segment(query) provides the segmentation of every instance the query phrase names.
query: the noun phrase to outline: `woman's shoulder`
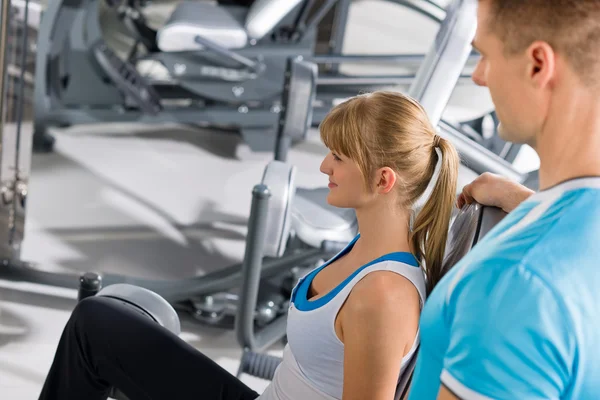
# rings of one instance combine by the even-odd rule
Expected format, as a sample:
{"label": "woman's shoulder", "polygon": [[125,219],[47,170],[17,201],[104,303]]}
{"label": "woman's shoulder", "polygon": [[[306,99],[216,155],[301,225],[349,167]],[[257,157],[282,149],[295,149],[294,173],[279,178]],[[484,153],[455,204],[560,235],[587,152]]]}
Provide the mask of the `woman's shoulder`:
{"label": "woman's shoulder", "polygon": [[389,312],[413,314],[420,311],[420,296],[417,289],[411,280],[404,276],[395,272],[386,270],[378,270],[370,273],[362,278],[353,288],[347,300],[344,308],[351,314],[366,315],[373,318],[373,314],[386,316]]}

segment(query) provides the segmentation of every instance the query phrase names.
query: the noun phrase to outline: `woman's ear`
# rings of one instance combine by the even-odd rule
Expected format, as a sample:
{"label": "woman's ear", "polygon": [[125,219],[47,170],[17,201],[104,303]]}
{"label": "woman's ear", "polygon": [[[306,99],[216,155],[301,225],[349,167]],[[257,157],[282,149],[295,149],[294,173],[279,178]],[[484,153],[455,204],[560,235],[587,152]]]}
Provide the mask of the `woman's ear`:
{"label": "woman's ear", "polygon": [[390,192],[393,188],[395,184],[397,178],[395,172],[391,168],[387,167],[383,167],[378,170],[376,174],[376,188],[378,193],[385,194]]}

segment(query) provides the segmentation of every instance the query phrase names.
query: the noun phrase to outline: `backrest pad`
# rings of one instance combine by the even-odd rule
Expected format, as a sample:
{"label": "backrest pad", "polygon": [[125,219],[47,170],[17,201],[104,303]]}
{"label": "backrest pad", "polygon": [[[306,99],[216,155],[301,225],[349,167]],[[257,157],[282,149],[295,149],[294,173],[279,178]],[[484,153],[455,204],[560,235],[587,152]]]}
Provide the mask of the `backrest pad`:
{"label": "backrest pad", "polygon": [[251,6],[246,19],[245,28],[250,39],[260,40],[271,31],[292,11],[301,3],[307,0],[256,0]]}

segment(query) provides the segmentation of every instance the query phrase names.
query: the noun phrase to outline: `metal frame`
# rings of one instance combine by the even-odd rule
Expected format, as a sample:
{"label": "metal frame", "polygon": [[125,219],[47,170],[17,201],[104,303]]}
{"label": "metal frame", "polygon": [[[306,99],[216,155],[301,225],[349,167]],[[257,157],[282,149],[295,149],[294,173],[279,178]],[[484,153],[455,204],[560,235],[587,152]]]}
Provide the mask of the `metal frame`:
{"label": "metal frame", "polygon": [[[221,326],[230,322],[227,306],[239,303],[239,296],[228,292],[245,284],[247,270],[260,271],[260,279],[254,282],[253,309],[244,306],[244,320],[250,318],[253,327],[256,308],[263,299],[268,303],[273,286],[279,292],[284,278],[293,278],[293,269],[310,267],[319,260],[329,258],[339,250],[339,246],[325,242],[321,248],[312,248],[295,240],[289,239],[286,251],[281,258],[265,257],[262,248],[266,220],[265,216],[269,199],[263,193],[254,190],[244,258],[242,262],[203,276],[168,281],[137,278],[118,274],[98,273],[98,279],[103,287],[118,283],[128,283],[148,289],[160,295],[178,310],[189,313],[198,321]],[[25,165],[26,156],[32,149],[30,136],[24,134],[18,129],[9,129],[2,123],[0,127],[1,186],[0,195],[0,279],[87,291],[81,285],[84,280],[81,273],[59,273],[40,270],[36,265],[20,260],[19,248],[23,239],[23,234],[29,165]],[[282,99],[283,104],[297,104],[301,97],[312,97],[307,91],[313,89],[316,72],[311,64],[295,59],[288,62],[288,72],[286,98]],[[256,350],[271,344],[285,335],[285,328],[280,318],[264,325],[265,332],[260,340],[254,344]],[[197,306],[200,298],[227,293],[225,311],[218,316]],[[294,126],[283,124],[280,130],[280,137],[293,137],[295,133],[283,131]],[[0,54],[0,69],[6,64],[6,54]],[[0,33],[0,47],[8,34],[3,29]],[[285,114],[292,118],[294,110],[291,106]],[[6,106],[4,96],[0,101],[0,110]],[[304,98],[305,108],[309,109],[310,101]],[[6,19],[6,14],[0,14],[0,22]],[[0,81],[0,91],[4,82]]]}
{"label": "metal frame", "polygon": [[316,95],[316,85],[318,73],[317,65],[299,58],[288,60],[288,64],[284,86],[284,91],[277,135],[274,153],[274,160],[285,162],[290,147],[294,141],[300,141],[305,139],[313,120],[312,116],[313,110],[313,106]]}
{"label": "metal frame", "polygon": [[[329,45],[329,55],[341,55],[345,38],[344,37],[346,30],[350,5],[352,0],[341,0],[335,5],[335,10],[331,35],[328,45]],[[339,64],[325,64],[325,70],[331,73],[337,73],[339,68]]]}
{"label": "metal frame", "polygon": [[[61,287],[74,288],[78,287],[80,277],[75,275],[50,273],[37,270],[34,266],[19,260],[19,250],[23,235],[29,166],[23,163],[27,158],[21,156],[31,150],[30,138],[23,137],[18,129],[12,133],[3,124],[0,128],[1,154],[0,220],[2,224],[0,231],[0,255],[4,261],[0,269],[0,276],[6,279],[27,281]],[[426,57],[411,91],[424,105],[434,118],[439,118],[439,104],[447,102],[453,88],[460,76],[463,64],[470,56],[470,40],[466,41],[464,37],[454,36],[447,37],[451,29],[441,29],[436,40],[436,47]],[[239,284],[242,280],[241,265],[235,265],[212,275],[164,284],[142,279],[137,280],[117,275],[107,274],[103,276],[104,284],[123,282],[134,283],[155,291],[170,301],[176,303],[195,295],[212,293],[231,288]],[[468,167],[479,173],[490,171],[524,182],[529,176],[519,174],[509,163],[478,145],[451,126],[440,121],[440,131],[454,143]],[[292,252],[281,259],[265,259],[262,265],[264,277],[271,277],[299,261],[322,259],[325,249],[303,249]],[[285,160],[285,151],[294,139],[303,138],[297,133],[290,133],[295,124],[286,124],[292,114],[296,118],[310,118],[302,113],[282,114],[278,112],[273,120],[273,125],[282,124],[278,134],[282,143],[279,158]],[[294,71],[301,71],[304,83],[311,75],[311,60],[296,59],[288,63],[289,73],[287,84],[291,87],[298,83],[293,80],[298,78]],[[303,100],[306,104],[306,91],[290,90],[281,102],[285,105]],[[10,1],[3,1],[0,22],[7,21]],[[0,45],[6,42],[8,25],[3,23],[0,33]],[[451,55],[456,45],[460,46],[461,61],[452,67],[457,58]],[[5,72],[6,64],[6,54],[1,54],[0,66]],[[458,16],[455,21],[447,21],[457,26],[465,22]],[[4,78],[6,74],[2,74],[1,90],[5,93]],[[170,113],[170,117],[180,122],[176,117],[181,114]],[[6,106],[2,97],[2,111]],[[292,69],[300,64],[304,68]],[[443,80],[436,80],[442,74]],[[310,114],[310,106],[305,111]],[[320,59],[325,62],[332,59]],[[295,112],[296,107],[289,107]]]}
{"label": "metal frame", "polygon": [[[282,258],[274,259],[263,257],[262,249],[269,198],[269,189],[262,184],[254,188],[247,236],[246,249],[243,262],[205,276],[171,281],[158,281],[134,278],[115,274],[101,274],[104,286],[116,283],[130,283],[152,290],[180,309],[186,309],[186,301],[192,297],[226,291],[241,286],[241,295],[235,299],[237,304],[235,327],[238,340],[244,349],[251,351],[261,351],[282,337],[286,331],[284,317],[280,316],[260,330],[255,329],[254,313],[260,298],[260,284],[290,270],[292,266],[308,265],[331,256],[340,249],[334,245],[325,242],[322,248],[292,247]],[[477,172],[493,171],[523,182],[529,177],[518,173],[506,162],[483,148],[440,120],[441,112],[461,75],[462,67],[470,55],[470,39],[467,34],[456,35],[456,30],[473,21],[468,13],[464,15],[453,15],[443,24],[431,52],[425,56],[410,93],[422,102],[434,122],[440,122],[441,132],[454,143],[468,166]],[[29,166],[24,164],[24,153],[31,151],[30,141],[17,129],[13,133],[1,123],[0,128],[0,225],[0,278],[77,289],[80,283],[80,276],[76,274],[52,273],[39,270],[35,265],[19,260],[19,250],[23,235]],[[279,157],[285,160],[285,152],[291,140],[298,137],[298,133],[288,130],[293,124],[286,124],[288,118],[300,118],[308,126],[310,106],[305,113],[289,113],[295,101],[301,101],[306,92],[292,90],[285,92],[283,117],[273,122],[282,124],[278,134],[282,142]],[[307,80],[314,76],[314,60],[288,59],[288,74],[286,84],[291,88]],[[7,40],[9,0],[4,0],[0,9],[0,48],[4,48]],[[0,92],[5,93],[6,54],[0,51]],[[4,116],[5,96],[0,99],[0,110]],[[466,7],[466,0],[456,0],[457,7]],[[332,59],[320,59],[326,63]],[[455,54],[461,55],[458,62]]]}
{"label": "metal frame", "polygon": [[[222,68],[204,68],[200,56],[212,51],[173,53],[151,52],[144,59],[161,61],[176,79],[167,82],[149,81],[162,99],[162,110],[156,114],[146,113],[134,105],[140,100],[125,96],[115,87],[104,83],[101,70],[87,52],[102,39],[96,0],[56,0],[49,3],[40,27],[34,92],[35,122],[34,146],[36,150],[50,151],[54,142],[47,132],[47,127],[107,122],[174,123],[195,124],[239,129],[242,136],[254,151],[270,151],[274,146],[280,109],[280,102],[286,63],[289,58],[300,57],[331,66],[329,73],[318,78],[317,91],[322,110],[313,114],[313,124],[318,124],[324,113],[330,109],[332,97],[342,97],[395,84],[411,83],[415,75],[367,76],[346,76],[339,73],[335,65],[345,61],[391,62],[417,65],[424,60],[424,55],[370,56],[339,54],[347,21],[349,0],[326,0],[319,10],[308,20],[308,10],[313,1],[307,0],[295,23],[297,28],[290,36],[288,41],[279,45],[260,42],[236,51],[213,48],[225,62]],[[316,34],[316,26],[325,14],[334,6],[336,15],[329,55],[315,56],[313,50]],[[440,23],[445,14],[444,10],[427,0],[387,0],[412,9]],[[233,57],[246,66],[236,83],[218,78],[224,71],[238,71],[227,65]],[[67,87],[62,88],[60,68],[69,68],[77,73],[69,74]],[[94,93],[93,99],[84,102],[89,91]],[[67,45],[68,57],[61,54],[65,51],[63,45]],[[181,99],[186,99],[189,105],[181,105]],[[202,74],[217,74],[212,79]],[[202,43],[207,44],[205,38],[198,38]],[[475,54],[469,62],[477,61]],[[184,75],[177,74],[184,69]]]}
{"label": "metal frame", "polygon": [[[5,0],[0,3],[0,145],[0,253],[5,260],[4,265],[9,260],[19,259],[20,253],[20,248],[24,232],[25,209],[28,179],[30,167],[21,155],[28,152],[30,143],[27,138],[22,136],[22,126],[23,102],[18,100],[24,98],[25,77],[26,46],[21,49],[20,60],[9,60],[7,41],[10,29],[16,21],[28,26],[29,13],[28,0],[25,4],[23,20],[15,21],[10,19],[12,7],[11,0]],[[20,80],[16,92],[16,104],[15,113],[16,121],[6,125],[8,119],[14,119],[7,115],[7,106],[6,102],[8,90],[6,80],[8,72],[7,67],[16,63],[21,63]],[[27,42],[27,28],[21,40]]]}
{"label": "metal frame", "polygon": [[279,316],[262,330],[256,331],[255,327],[254,316],[258,300],[258,295],[262,274],[260,263],[263,257],[262,249],[266,237],[269,190],[265,185],[256,185],[253,190],[253,200],[251,208],[246,245],[246,255],[242,268],[241,292],[237,308],[237,314],[235,320],[235,328],[238,342],[242,345],[242,348],[257,352],[262,351],[285,336],[287,313]]}
{"label": "metal frame", "polygon": [[[243,262],[200,277],[164,281],[138,278],[116,274],[97,273],[103,287],[119,283],[126,283],[142,287],[155,292],[174,306],[177,310],[189,313],[200,322],[211,325],[226,326],[228,314],[217,315],[205,314],[202,309],[193,306],[194,299],[226,292],[238,288],[247,286],[248,271],[260,271],[258,280],[252,278],[252,303],[241,301],[239,297],[232,294],[228,300],[238,305],[238,315],[243,312],[245,322],[250,318],[249,326],[255,326],[255,314],[261,298],[269,299],[268,287],[278,284],[285,277],[292,276],[292,269],[296,267],[307,268],[320,260],[330,258],[340,247],[326,243],[320,248],[303,247],[290,249],[280,258],[263,257],[262,248],[266,221],[264,217],[268,208],[268,188],[263,185],[263,192],[254,191]],[[48,272],[37,269],[35,265],[20,261],[14,253],[11,257],[5,257],[0,268],[0,279],[33,283],[79,290],[82,274]],[[282,325],[281,316],[263,326],[264,332],[262,339],[252,344],[251,350],[259,351],[285,336],[285,324]],[[4,254],[12,249],[1,248]],[[239,310],[239,305],[243,305],[243,311]],[[259,291],[265,296],[259,297]]]}
{"label": "metal frame", "polygon": [[499,174],[520,182],[525,182],[526,176],[516,171],[510,163],[471,140],[457,129],[442,120],[442,114],[462,73],[465,64],[472,54],[471,42],[476,30],[476,11],[477,3],[471,0],[455,0],[447,7],[447,18],[441,26],[430,51],[426,56],[409,91],[410,95],[423,105],[432,123],[439,126],[442,135],[454,144],[466,165],[477,173],[490,172]]}

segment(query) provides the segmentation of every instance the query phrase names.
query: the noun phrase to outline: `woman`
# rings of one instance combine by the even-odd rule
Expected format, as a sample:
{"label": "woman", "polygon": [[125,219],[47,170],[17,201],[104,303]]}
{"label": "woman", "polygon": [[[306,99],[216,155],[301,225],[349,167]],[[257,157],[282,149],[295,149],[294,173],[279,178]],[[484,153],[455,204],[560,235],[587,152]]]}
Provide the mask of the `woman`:
{"label": "woman", "polygon": [[[451,144],[437,135],[419,104],[400,93],[376,92],[355,97],[335,107],[320,125],[321,138],[330,151],[322,162],[321,171],[329,177],[328,202],[336,207],[355,208],[360,233],[348,246],[330,261],[305,276],[294,289],[288,316],[288,341],[282,362],[271,384],[261,396],[175,335],[128,309],[101,298],[88,298],[77,305],[63,333],[55,359],[39,399],[82,400],[105,399],[110,387],[117,387],[132,400],[149,399],[252,399],[271,400],[392,399],[398,378],[417,347],[419,317],[426,295],[441,278],[441,268],[451,213],[455,200],[459,159]],[[439,162],[439,176],[428,199],[410,227],[414,205],[427,189]]]}

